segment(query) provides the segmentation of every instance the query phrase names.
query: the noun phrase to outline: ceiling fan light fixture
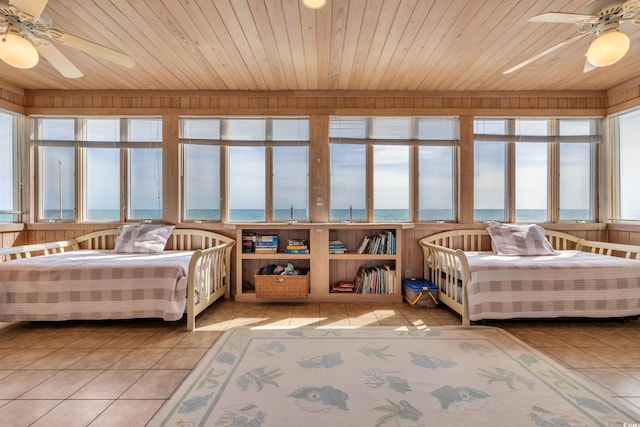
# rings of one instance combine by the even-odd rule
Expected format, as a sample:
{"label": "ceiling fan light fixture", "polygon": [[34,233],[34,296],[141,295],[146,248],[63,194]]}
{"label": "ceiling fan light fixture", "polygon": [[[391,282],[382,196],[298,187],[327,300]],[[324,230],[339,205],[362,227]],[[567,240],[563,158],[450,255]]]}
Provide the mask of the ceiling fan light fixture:
{"label": "ceiling fan light fixture", "polygon": [[306,7],[312,9],[318,9],[322,7],[326,4],[326,0],[302,0],[302,4]]}
{"label": "ceiling fan light fixture", "polygon": [[13,67],[23,69],[33,68],[39,62],[39,55],[32,42],[26,39],[20,35],[13,32],[8,32],[0,36],[0,57],[4,62]]}
{"label": "ceiling fan light fixture", "polygon": [[630,40],[628,36],[621,32],[616,30],[606,32],[594,39],[588,49],[586,56],[590,64],[597,67],[602,67],[611,65],[623,58],[628,51],[630,46]]}

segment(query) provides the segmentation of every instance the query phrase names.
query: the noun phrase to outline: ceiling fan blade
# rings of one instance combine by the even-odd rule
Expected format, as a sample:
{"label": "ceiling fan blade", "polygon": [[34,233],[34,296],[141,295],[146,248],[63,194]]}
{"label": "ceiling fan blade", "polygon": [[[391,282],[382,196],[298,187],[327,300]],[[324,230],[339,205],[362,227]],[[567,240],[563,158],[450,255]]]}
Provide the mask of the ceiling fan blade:
{"label": "ceiling fan blade", "polygon": [[591,71],[599,67],[597,67],[593,65],[587,60],[585,60],[585,64],[583,69],[583,73],[586,73]]}
{"label": "ceiling fan blade", "polygon": [[34,41],[34,45],[39,53],[44,58],[65,77],[70,78],[78,78],[83,76],[83,73],[60,52],[57,48],[47,41],[38,39]]}
{"label": "ceiling fan blade", "polygon": [[9,4],[16,7],[22,11],[30,15],[35,19],[39,18],[46,6],[49,0],[10,0]]}
{"label": "ceiling fan blade", "polygon": [[[135,61],[130,56],[79,37],[68,34],[64,34],[61,42],[75,48],[81,50],[90,55],[98,57],[128,68],[133,68],[135,65]],[[53,40],[60,41],[57,38]]]}
{"label": "ceiling fan blade", "polygon": [[574,42],[587,35],[586,33],[577,33],[560,43],[549,48],[513,67],[503,72],[503,74],[508,74],[513,72],[539,59],[544,56],[553,52],[573,42]]}
{"label": "ceiling fan blade", "polygon": [[529,18],[529,22],[561,23],[575,23],[591,19],[596,19],[592,15],[588,15],[575,13],[549,12]]}

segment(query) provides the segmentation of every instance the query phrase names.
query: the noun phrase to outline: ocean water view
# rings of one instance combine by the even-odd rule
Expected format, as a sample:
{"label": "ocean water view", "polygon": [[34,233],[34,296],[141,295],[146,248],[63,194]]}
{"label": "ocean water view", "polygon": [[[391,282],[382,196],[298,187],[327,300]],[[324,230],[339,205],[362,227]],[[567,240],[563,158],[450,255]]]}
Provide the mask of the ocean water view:
{"label": "ocean water view", "polygon": [[[374,222],[407,222],[409,218],[409,209],[375,209],[374,214]],[[258,222],[265,221],[265,211],[261,209],[231,209],[229,219],[233,222]],[[330,221],[366,221],[366,211],[362,209],[331,209],[330,216]],[[451,209],[420,209],[418,221],[454,221],[454,215]],[[116,209],[93,209],[87,211],[87,220],[92,222],[111,221],[116,222],[120,220],[120,211]],[[191,221],[220,221],[220,211],[216,209],[191,209],[186,212],[185,219]],[[521,209],[516,211],[517,222],[545,222],[547,218],[547,211],[535,209]],[[505,221],[505,211],[498,209],[475,209],[474,214],[474,221]],[[561,211],[561,220],[572,221],[591,221],[589,209],[566,209]],[[161,211],[157,209],[139,209],[130,211],[130,220],[154,220],[161,219]],[[44,220],[74,220],[74,209],[54,210],[45,210]],[[274,221],[286,221],[291,219],[291,209],[274,209]],[[307,209],[293,209],[293,219],[299,221],[307,221],[309,217]]]}

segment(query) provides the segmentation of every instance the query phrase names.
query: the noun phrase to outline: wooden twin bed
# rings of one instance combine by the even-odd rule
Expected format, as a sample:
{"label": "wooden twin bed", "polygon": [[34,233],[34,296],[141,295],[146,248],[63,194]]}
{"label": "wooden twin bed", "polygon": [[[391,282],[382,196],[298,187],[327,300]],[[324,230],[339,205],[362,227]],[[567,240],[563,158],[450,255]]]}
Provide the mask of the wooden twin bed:
{"label": "wooden twin bed", "polygon": [[439,290],[439,300],[461,315],[463,324],[468,325],[473,321],[496,319],[581,317],[592,318],[634,317],[640,315],[640,246],[634,246],[590,241],[567,234],[550,230],[543,230],[547,240],[557,252],[552,255],[530,256],[505,256],[495,254],[491,249],[491,240],[487,230],[455,230],[432,235],[419,240],[424,256],[424,276],[437,285]]}
{"label": "wooden twin bed", "polygon": [[119,230],[114,228],[86,234],[70,240],[0,249],[0,321],[45,321],[143,318],[162,318],[169,321],[181,319],[186,311],[188,330],[195,329],[195,317],[221,296],[229,297],[232,246],[236,243],[233,239],[213,232],[193,229],[174,229],[167,241],[166,246],[160,253],[120,253],[113,250]]}

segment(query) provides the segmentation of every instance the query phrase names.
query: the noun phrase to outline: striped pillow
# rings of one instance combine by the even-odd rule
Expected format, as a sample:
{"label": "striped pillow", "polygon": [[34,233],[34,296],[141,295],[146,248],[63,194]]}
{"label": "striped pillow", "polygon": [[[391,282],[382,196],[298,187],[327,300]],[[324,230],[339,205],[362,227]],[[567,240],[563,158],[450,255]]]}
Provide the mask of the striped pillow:
{"label": "striped pillow", "polygon": [[115,241],[115,252],[124,253],[159,253],[163,252],[168,239],[175,228],[173,225],[161,225],[143,224],[141,225],[124,225],[119,227],[119,234]]}
{"label": "striped pillow", "polygon": [[551,255],[559,254],[553,248],[546,238],[544,233],[544,229],[538,225],[534,224],[528,225],[521,225],[494,223],[486,229],[491,237],[492,248],[498,255],[517,256],[528,256]]}

